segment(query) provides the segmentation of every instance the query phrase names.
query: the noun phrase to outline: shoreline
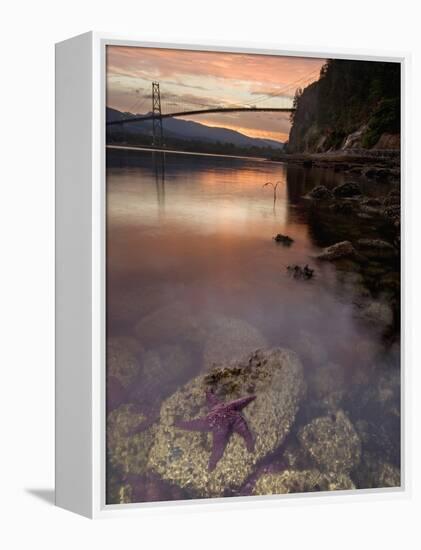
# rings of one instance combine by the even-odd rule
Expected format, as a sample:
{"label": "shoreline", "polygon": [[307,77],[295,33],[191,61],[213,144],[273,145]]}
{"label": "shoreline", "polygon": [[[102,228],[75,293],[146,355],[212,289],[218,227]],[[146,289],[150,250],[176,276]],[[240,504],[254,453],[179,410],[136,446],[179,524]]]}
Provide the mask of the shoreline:
{"label": "shoreline", "polygon": [[234,155],[221,153],[208,153],[204,152],[150,147],[131,145],[125,145],[107,144],[105,148],[115,150],[140,151],[144,151],[185,155],[230,158],[263,162],[269,162],[291,164],[300,164],[306,167],[319,167],[334,168],[335,171],[345,171],[349,170],[357,173],[360,168],[362,170],[370,167],[377,167],[389,171],[391,176],[399,176],[400,172],[400,150],[352,150],[317,153],[281,153],[269,157],[263,156]]}

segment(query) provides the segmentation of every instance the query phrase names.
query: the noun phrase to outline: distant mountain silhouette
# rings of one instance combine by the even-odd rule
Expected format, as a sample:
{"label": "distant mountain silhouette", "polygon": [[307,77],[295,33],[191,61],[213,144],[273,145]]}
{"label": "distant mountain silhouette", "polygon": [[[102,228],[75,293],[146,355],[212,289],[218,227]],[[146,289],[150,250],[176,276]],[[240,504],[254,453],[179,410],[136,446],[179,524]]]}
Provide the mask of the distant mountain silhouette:
{"label": "distant mountain silhouette", "polygon": [[[278,150],[283,148],[284,144],[275,140],[249,137],[237,131],[221,127],[212,127],[192,121],[189,121],[178,118],[169,118],[162,121],[164,132],[166,138],[184,139],[190,141],[195,139],[202,142],[223,143],[232,144],[239,147],[251,147],[272,148]],[[120,125],[109,127],[108,131],[112,134],[112,132],[120,132],[124,127],[124,132],[132,134],[152,135],[152,120],[141,122],[135,122],[121,126]],[[124,113],[112,108],[107,107],[106,112],[107,121],[112,121],[130,118],[134,116],[141,116],[141,114]]]}

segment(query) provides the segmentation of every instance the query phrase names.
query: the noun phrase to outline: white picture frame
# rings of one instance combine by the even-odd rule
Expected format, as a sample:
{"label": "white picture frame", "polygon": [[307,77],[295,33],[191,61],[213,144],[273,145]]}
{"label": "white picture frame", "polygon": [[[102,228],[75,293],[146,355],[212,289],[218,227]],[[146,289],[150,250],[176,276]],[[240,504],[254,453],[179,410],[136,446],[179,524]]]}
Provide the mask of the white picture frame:
{"label": "white picture frame", "polygon": [[[407,193],[407,146],[406,139],[409,54],[403,53],[391,55],[378,52],[340,51],[306,51],[290,47],[267,45],[257,48],[246,44],[210,43],[195,45],[176,43],[153,43],[90,32],[56,44],[56,433],[56,505],[90,518],[98,518],[142,514],[164,507],[182,510],[198,508],[211,509],[215,506],[235,507],[275,506],[297,504],[304,498],[316,503],[328,498],[339,501],[407,498],[410,492],[409,454],[407,437],[409,422],[408,366],[405,355],[407,329],[405,292],[407,276],[402,260],[402,355],[401,359],[402,435],[402,484],[400,488],[374,489],[326,493],[253,497],[241,497],[173,502],[106,505],[105,499],[105,212],[105,47],[113,45],[166,48],[312,57],[328,57],[400,62],[402,69],[402,137],[401,144],[402,200],[405,205]],[[405,259],[406,225],[403,216],[402,237],[402,258]]]}

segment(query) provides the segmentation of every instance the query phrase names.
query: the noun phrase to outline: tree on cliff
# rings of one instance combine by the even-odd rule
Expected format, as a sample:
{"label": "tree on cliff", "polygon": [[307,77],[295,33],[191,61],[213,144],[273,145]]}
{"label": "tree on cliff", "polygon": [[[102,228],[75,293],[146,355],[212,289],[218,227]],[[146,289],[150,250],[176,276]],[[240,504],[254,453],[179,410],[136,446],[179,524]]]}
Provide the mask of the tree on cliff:
{"label": "tree on cliff", "polygon": [[400,130],[400,63],[341,60],[328,60],[321,70],[319,80],[311,84],[302,91],[297,91],[294,100],[296,110],[291,118],[292,122],[288,148],[290,152],[321,151],[340,148],[348,135],[364,127],[361,139],[361,146],[370,148],[376,144],[383,133],[399,134]]}

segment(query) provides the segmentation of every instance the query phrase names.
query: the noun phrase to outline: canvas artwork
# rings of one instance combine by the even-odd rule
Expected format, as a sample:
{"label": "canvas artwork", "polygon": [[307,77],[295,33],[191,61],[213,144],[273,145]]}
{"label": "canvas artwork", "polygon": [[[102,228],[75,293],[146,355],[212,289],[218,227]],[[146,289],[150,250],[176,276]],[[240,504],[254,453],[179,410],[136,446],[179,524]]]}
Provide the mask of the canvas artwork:
{"label": "canvas artwork", "polygon": [[326,492],[401,486],[400,249],[400,63],[390,62],[107,45],[106,54],[106,504],[115,504],[295,493]]}

